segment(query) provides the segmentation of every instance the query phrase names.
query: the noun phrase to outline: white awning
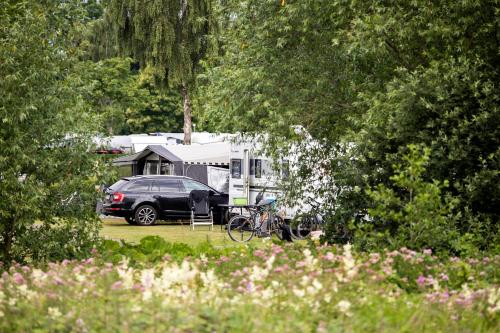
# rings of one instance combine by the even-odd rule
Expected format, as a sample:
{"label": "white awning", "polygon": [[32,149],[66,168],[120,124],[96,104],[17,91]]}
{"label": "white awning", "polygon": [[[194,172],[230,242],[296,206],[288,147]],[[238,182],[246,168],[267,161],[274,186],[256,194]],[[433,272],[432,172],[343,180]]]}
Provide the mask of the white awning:
{"label": "white awning", "polygon": [[225,165],[229,165],[230,153],[230,143],[211,143],[209,144],[176,145],[168,146],[168,150],[181,159],[184,163],[197,164]]}

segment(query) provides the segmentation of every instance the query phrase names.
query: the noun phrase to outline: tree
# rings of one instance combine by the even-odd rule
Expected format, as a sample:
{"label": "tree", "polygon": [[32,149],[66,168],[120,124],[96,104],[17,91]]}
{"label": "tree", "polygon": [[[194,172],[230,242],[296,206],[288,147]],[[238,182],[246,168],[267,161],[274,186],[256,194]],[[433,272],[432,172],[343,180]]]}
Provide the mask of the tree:
{"label": "tree", "polygon": [[131,59],[115,57],[98,61],[82,61],[77,64],[78,70],[82,73],[80,77],[86,100],[91,104],[92,110],[96,115],[102,131],[110,135],[137,133],[164,132],[173,132],[182,130],[182,100],[179,94],[171,89],[165,89],[162,93],[155,87],[150,68],[140,70],[138,64]]}
{"label": "tree", "polygon": [[95,123],[80,88],[80,73],[74,71],[79,51],[74,40],[79,37],[82,30],[82,11],[77,2],[29,1],[8,1],[0,5],[0,94],[0,229],[0,261],[45,259],[52,255],[46,251],[53,250],[65,257],[74,257],[88,252],[98,237],[99,222],[95,213],[95,185],[98,184],[101,165],[94,154],[89,154],[92,136],[96,133]]}
{"label": "tree", "polygon": [[300,192],[309,175],[321,170],[328,182],[323,184],[323,191],[331,193],[322,206],[329,222],[328,236],[330,240],[352,241],[353,233],[348,231],[370,220],[368,211],[377,204],[366,192],[381,185],[391,188],[392,165],[401,164],[410,144],[428,147],[431,152],[428,168],[421,178],[424,183],[435,181],[451,184],[443,193],[458,200],[455,209],[460,216],[459,235],[479,249],[491,248],[500,235],[498,207],[500,198],[499,102],[500,94],[498,1],[355,1],[310,0],[298,1],[245,1],[229,0],[223,18],[226,28],[221,33],[223,55],[210,61],[208,70],[200,78],[204,85],[200,93],[204,108],[200,118],[205,128],[220,130],[268,131],[274,151],[280,152],[285,145],[290,148],[305,147],[292,129],[299,125],[306,129],[318,143],[295,169],[292,191]]}
{"label": "tree", "polygon": [[200,62],[209,50],[212,44],[210,35],[216,30],[216,24],[213,19],[213,7],[212,0],[179,0],[157,1],[131,0],[126,1],[112,0],[108,8],[112,22],[117,32],[118,39],[122,52],[127,55],[132,54],[142,65],[151,67],[157,84],[163,87],[170,86],[178,89],[183,98],[185,144],[191,144],[191,93]]}

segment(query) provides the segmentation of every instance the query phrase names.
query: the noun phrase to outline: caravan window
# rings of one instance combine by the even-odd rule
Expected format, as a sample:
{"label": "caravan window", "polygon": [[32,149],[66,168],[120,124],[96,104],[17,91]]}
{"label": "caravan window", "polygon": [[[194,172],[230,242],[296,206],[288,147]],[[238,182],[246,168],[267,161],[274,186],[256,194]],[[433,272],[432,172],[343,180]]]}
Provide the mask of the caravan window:
{"label": "caravan window", "polygon": [[255,159],[255,168],[254,166],[255,172],[255,178],[261,178],[262,176],[262,160],[260,159]]}
{"label": "caravan window", "polygon": [[263,175],[267,177],[268,176],[272,176],[274,175],[272,162],[268,160],[263,160],[261,164],[262,174]]}
{"label": "caravan window", "polygon": [[249,168],[250,166],[250,176],[254,176],[256,178],[261,178],[262,174],[262,160],[260,159],[250,159],[249,164],[250,162]]}
{"label": "caravan window", "polygon": [[242,160],[240,159],[235,159],[231,160],[231,174],[232,178],[241,178],[242,167],[241,169]]}

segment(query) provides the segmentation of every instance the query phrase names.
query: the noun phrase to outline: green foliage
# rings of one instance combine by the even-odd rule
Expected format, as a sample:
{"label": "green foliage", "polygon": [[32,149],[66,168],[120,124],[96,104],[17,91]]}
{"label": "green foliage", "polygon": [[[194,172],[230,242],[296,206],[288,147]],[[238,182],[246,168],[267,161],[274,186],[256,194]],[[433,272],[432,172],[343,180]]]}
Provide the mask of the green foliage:
{"label": "green foliage", "polygon": [[110,135],[128,133],[126,114],[128,109],[141,109],[147,102],[149,95],[149,91],[139,86],[138,81],[139,73],[134,73],[131,68],[132,64],[132,59],[112,58],[94,63],[90,61],[81,62],[79,63],[82,73],[82,81],[85,85],[87,89],[87,98],[92,104],[92,109],[98,117],[99,123],[103,126],[102,131]]}
{"label": "green foliage", "polygon": [[106,262],[109,261],[114,263],[118,263],[125,257],[129,259],[131,264],[148,264],[161,262],[167,257],[178,261],[188,257],[198,257],[202,254],[210,257],[214,257],[226,254],[228,250],[215,248],[211,243],[205,242],[193,247],[183,243],[171,243],[158,236],[148,236],[141,239],[139,243],[135,245],[127,242],[120,242],[109,240],[104,240],[102,244],[101,255],[102,260]]}
{"label": "green foliage", "polygon": [[93,112],[95,112],[102,131],[111,135],[136,133],[169,132],[179,131],[182,127],[182,108],[180,95],[171,89],[167,89],[163,94],[154,86],[151,70],[147,68],[139,71],[137,64],[130,58],[116,58],[103,59],[97,62],[87,61],[80,62],[78,66],[82,73],[81,77],[86,99],[91,103]]}
{"label": "green foliage", "polygon": [[138,84],[141,89],[146,89],[148,92],[147,102],[140,108],[128,108],[126,114],[126,121],[130,133],[176,132],[182,131],[183,121],[182,96],[176,90],[172,89],[165,89],[161,90],[155,86],[151,68],[148,67],[141,70]]}
{"label": "green foliage", "polygon": [[[499,1],[441,1],[430,4],[426,1],[347,1],[315,0],[293,1],[230,1],[220,10],[222,55],[206,62],[207,72],[199,77],[203,85],[199,104],[204,107],[199,117],[205,128],[213,130],[240,130],[253,133],[265,131],[270,133],[270,150],[283,155],[284,148],[308,150],[299,160],[291,185],[294,200],[298,199],[297,193],[311,187],[311,176],[316,175],[322,185],[317,194],[324,199],[321,208],[329,223],[327,237],[331,242],[354,240],[352,231],[365,222],[374,200],[366,194],[381,185],[391,188],[392,165],[400,164],[408,144],[424,145],[432,151],[422,182],[429,184],[449,182],[449,187],[439,189],[443,197],[452,196],[459,221],[456,225],[461,248],[465,251],[493,249],[499,241],[500,172],[499,164],[500,80],[498,44]],[[291,129],[291,125],[301,125],[312,137],[299,138]],[[306,142],[312,138],[317,144],[313,147]]]}
{"label": "green foliage", "polygon": [[365,224],[371,227],[360,229],[360,242],[372,243],[366,238],[372,238],[377,247],[386,247],[399,248],[404,246],[414,249],[423,249],[428,248],[438,252],[445,252],[449,250],[455,250],[453,244],[458,235],[456,226],[457,218],[453,214],[453,209],[457,204],[458,200],[449,196],[444,196],[443,190],[448,187],[447,181],[441,183],[437,181],[427,182],[422,178],[430,157],[430,149],[419,147],[415,145],[409,145],[408,152],[403,158],[405,165],[394,165],[394,175],[390,177],[393,186],[389,187],[380,183],[375,189],[366,191],[374,206],[368,210],[370,218],[374,219]]}
{"label": "green foliage", "polygon": [[55,257],[72,256],[84,253],[97,236],[98,222],[94,209],[96,195],[95,186],[99,181],[103,166],[94,155],[88,153],[92,146],[91,137],[97,133],[95,122],[80,88],[80,73],[75,65],[80,52],[75,43],[83,30],[84,12],[77,2],[29,1],[4,1],[0,7],[0,106],[0,209],[0,262],[15,259],[19,261],[45,259],[53,253],[60,241],[67,242],[66,247],[73,250],[59,250]]}

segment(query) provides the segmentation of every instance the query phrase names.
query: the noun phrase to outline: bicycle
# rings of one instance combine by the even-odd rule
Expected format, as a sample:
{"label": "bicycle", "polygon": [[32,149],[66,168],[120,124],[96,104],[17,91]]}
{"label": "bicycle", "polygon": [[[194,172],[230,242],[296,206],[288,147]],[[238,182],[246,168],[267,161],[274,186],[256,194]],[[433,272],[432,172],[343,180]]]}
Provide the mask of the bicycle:
{"label": "bicycle", "polygon": [[229,237],[234,241],[239,242],[249,242],[256,234],[263,237],[270,236],[274,233],[281,240],[283,240],[283,229],[285,225],[284,219],[275,214],[273,207],[274,201],[273,201],[256,206],[247,206],[250,216],[240,215],[233,216],[228,223],[227,229]]}
{"label": "bicycle", "polygon": [[305,239],[309,237],[313,231],[322,230],[323,228],[323,222],[318,215],[303,215],[298,223],[291,229],[292,235],[295,239]]}

